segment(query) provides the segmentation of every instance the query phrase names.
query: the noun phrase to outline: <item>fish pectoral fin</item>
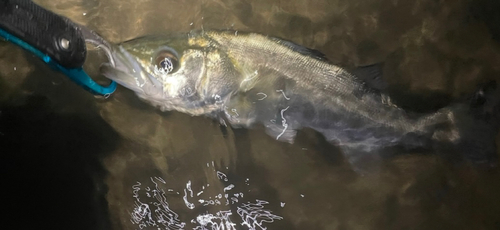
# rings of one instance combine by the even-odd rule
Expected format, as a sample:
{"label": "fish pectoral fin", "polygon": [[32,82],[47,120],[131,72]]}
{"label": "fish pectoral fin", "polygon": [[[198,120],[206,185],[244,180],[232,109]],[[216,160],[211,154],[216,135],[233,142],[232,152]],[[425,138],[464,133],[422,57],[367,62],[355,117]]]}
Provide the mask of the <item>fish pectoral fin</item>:
{"label": "fish pectoral fin", "polygon": [[383,79],[383,63],[377,63],[372,65],[362,66],[358,67],[351,71],[355,76],[362,80],[371,88],[376,89],[380,91],[385,90],[388,86],[387,82]]}
{"label": "fish pectoral fin", "polygon": [[259,78],[259,74],[260,74],[258,70],[251,69],[247,68],[241,68],[241,72],[244,77],[241,82],[240,85],[240,91],[245,92],[249,91],[249,90],[253,89],[258,82]]}
{"label": "fish pectoral fin", "polygon": [[273,124],[275,123],[269,122],[265,124],[266,130],[265,128],[266,133],[277,140],[290,143],[292,144],[293,143],[297,133],[298,132],[294,129],[290,128],[287,124],[283,125]]}

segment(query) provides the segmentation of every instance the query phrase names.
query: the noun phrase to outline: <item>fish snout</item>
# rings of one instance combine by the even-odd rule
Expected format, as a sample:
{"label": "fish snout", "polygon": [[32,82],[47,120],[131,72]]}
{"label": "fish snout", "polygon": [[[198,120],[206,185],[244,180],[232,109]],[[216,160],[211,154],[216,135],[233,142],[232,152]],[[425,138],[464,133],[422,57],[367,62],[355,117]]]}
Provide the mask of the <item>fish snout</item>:
{"label": "fish snout", "polygon": [[139,94],[149,97],[160,97],[163,93],[163,85],[154,77],[149,74],[140,64],[137,59],[122,47],[118,45],[111,53],[111,58],[112,62],[102,64],[100,70],[103,75],[108,78],[115,81],[119,84]]}

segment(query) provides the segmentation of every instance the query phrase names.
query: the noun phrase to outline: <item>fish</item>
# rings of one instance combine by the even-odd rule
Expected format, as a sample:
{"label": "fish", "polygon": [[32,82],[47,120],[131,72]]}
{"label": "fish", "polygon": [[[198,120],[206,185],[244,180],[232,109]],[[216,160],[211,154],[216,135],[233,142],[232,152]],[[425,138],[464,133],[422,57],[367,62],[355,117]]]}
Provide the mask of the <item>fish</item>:
{"label": "fish", "polygon": [[497,161],[495,138],[498,130],[499,99],[495,83],[488,84],[478,90],[468,102],[455,103],[432,112],[420,113],[405,110],[394,103],[392,98],[384,90],[384,84],[380,84],[381,72],[372,66],[364,67],[352,71],[329,62],[323,54],[316,50],[310,49],[287,40],[255,33],[246,33],[235,31],[202,30],[168,35],[152,35],[129,40],[113,46],[112,57],[114,64],[105,63],[101,67],[101,73],[108,78],[133,91],[138,97],[163,111],[177,111],[195,116],[206,115],[237,128],[250,128],[261,124],[270,136],[277,140],[293,143],[299,129],[310,128],[322,134],[326,140],[340,148],[350,163],[362,171],[366,168],[373,168],[374,162],[379,162],[382,150],[392,146],[404,146],[409,149],[430,148],[437,146],[450,146],[462,150],[464,158],[480,163]]}

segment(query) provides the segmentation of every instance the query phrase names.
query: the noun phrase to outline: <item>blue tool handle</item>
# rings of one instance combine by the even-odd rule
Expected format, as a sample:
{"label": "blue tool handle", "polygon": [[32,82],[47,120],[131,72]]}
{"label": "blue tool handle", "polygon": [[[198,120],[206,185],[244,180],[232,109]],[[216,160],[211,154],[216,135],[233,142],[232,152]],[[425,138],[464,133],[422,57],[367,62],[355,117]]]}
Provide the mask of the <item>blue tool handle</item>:
{"label": "blue tool handle", "polygon": [[48,55],[49,57],[62,66],[68,68],[77,68],[82,67],[86,57],[86,47],[84,38],[79,27],[68,19],[48,11],[28,0],[0,0],[0,28],[12,35],[22,40],[43,53]]}
{"label": "blue tool handle", "polygon": [[73,81],[88,91],[94,94],[107,96],[111,94],[115,91],[117,86],[116,82],[112,81],[108,86],[102,86],[93,81],[85,72],[82,67],[74,68],[68,68],[64,67],[56,62],[50,57],[24,41],[16,37],[4,30],[0,28],[0,36],[13,43],[29,51],[33,54],[41,59],[48,65],[52,68],[61,72],[71,79]]}

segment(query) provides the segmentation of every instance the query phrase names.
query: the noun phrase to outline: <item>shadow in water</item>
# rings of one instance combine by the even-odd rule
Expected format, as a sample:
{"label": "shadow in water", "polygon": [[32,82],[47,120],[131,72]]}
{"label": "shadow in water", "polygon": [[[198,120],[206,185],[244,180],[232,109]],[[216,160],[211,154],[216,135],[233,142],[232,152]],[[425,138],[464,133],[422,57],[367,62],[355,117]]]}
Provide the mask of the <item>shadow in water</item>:
{"label": "shadow in water", "polygon": [[46,97],[35,94],[26,95],[11,95],[10,99],[0,103],[0,171],[3,187],[3,208],[6,212],[2,216],[2,224],[24,229],[44,228],[57,229],[110,229],[106,199],[107,187],[103,182],[106,172],[99,160],[117,146],[119,137],[110,126],[97,115],[91,116],[78,113],[65,113],[56,110],[50,100]]}

